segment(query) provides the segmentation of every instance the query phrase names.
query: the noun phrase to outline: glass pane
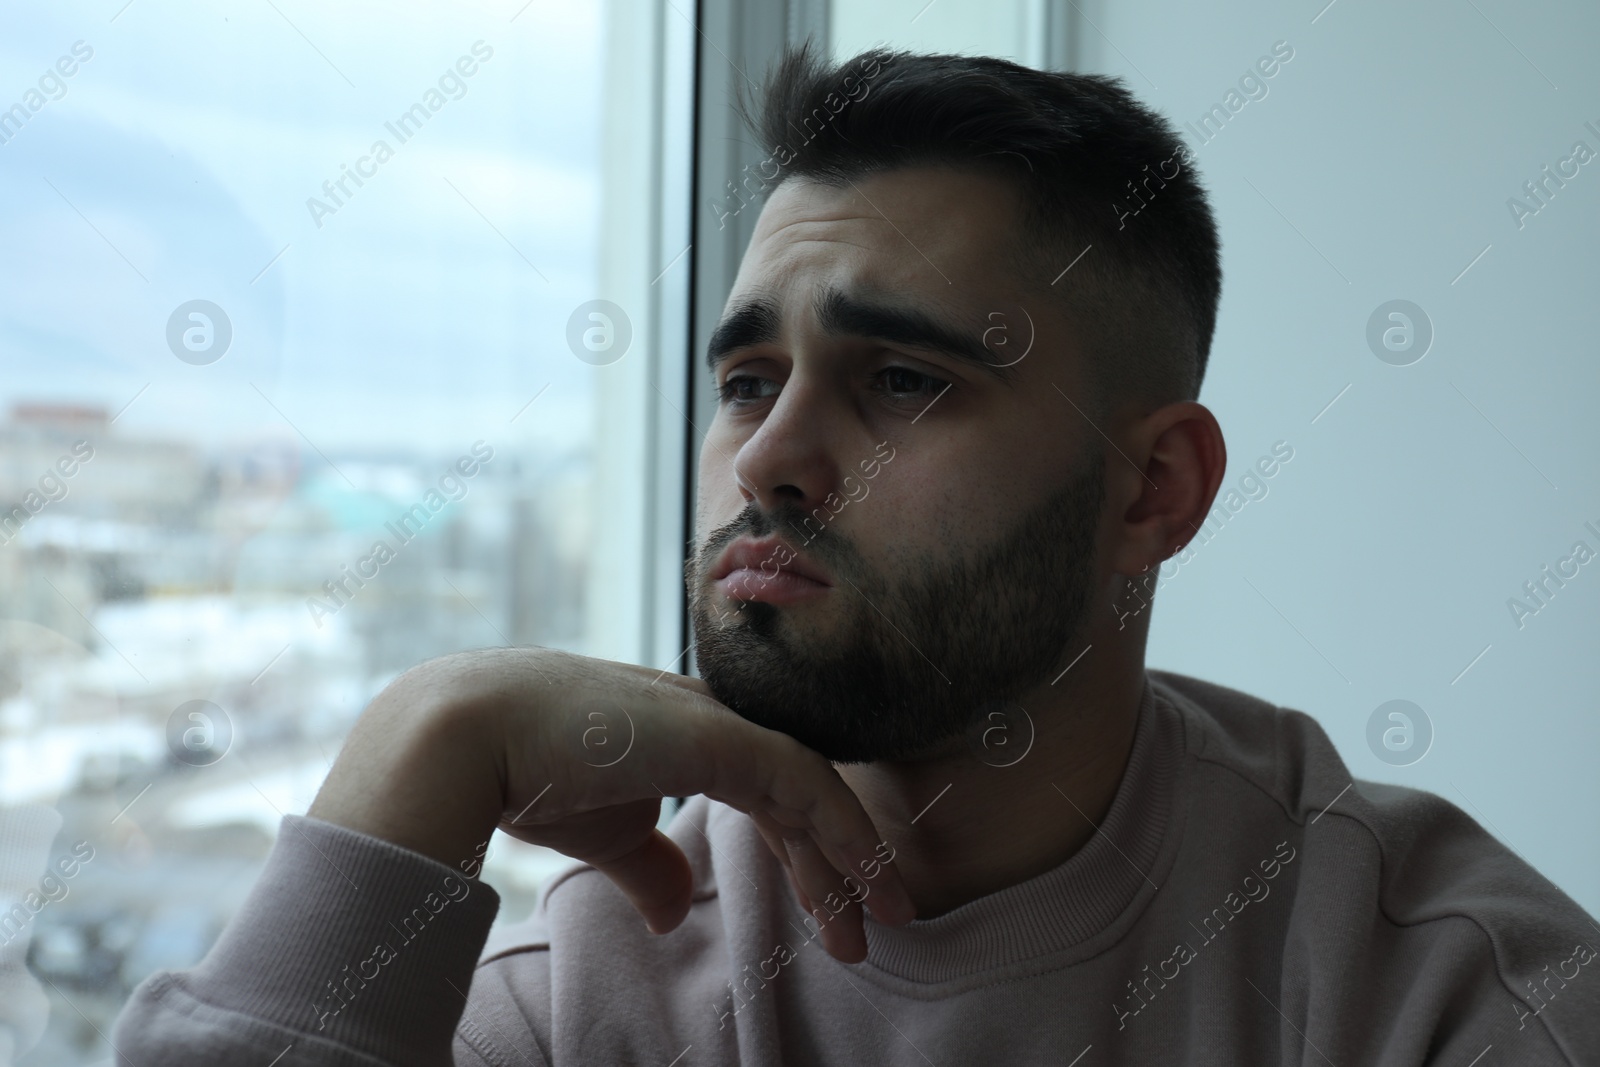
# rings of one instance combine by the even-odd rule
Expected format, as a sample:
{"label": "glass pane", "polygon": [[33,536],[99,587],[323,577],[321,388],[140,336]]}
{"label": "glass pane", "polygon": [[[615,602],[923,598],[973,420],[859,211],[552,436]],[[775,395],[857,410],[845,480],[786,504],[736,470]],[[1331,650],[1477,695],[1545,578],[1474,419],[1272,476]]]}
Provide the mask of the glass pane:
{"label": "glass pane", "polygon": [[[596,567],[599,550],[642,561],[644,521],[597,523],[601,507],[646,500],[643,419],[618,428],[618,404],[640,404],[653,320],[618,257],[656,231],[659,142],[629,134],[658,113],[660,86],[653,65],[663,24],[567,3],[314,4],[280,0],[261,5],[42,4],[12,13],[0,44],[0,284],[0,849],[0,1040],[32,1047],[20,1064],[110,1062],[106,1034],[129,991],[151,971],[196,963],[253,883],[284,813],[304,813],[353,720],[382,685],[411,664],[457,649],[531,643],[642,661],[647,638],[636,564]],[[505,899],[502,916],[523,915],[555,855],[498,838],[486,874]],[[647,283],[665,261],[636,266]]]}

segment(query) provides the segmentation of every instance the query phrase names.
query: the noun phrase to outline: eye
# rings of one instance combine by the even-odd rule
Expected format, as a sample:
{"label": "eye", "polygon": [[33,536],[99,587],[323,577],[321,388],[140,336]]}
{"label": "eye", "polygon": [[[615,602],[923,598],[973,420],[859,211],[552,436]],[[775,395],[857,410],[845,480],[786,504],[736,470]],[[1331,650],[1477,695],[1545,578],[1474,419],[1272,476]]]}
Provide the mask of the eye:
{"label": "eye", "polygon": [[882,369],[874,378],[881,383],[877,390],[893,397],[932,398],[948,388],[950,383],[914,369],[900,366],[892,366]]}
{"label": "eye", "polygon": [[[769,379],[747,374],[731,375],[725,382],[717,387],[717,395],[720,402],[734,404],[766,399],[776,394],[777,385]],[[751,391],[750,387],[771,386],[774,391],[768,392],[763,390]]]}

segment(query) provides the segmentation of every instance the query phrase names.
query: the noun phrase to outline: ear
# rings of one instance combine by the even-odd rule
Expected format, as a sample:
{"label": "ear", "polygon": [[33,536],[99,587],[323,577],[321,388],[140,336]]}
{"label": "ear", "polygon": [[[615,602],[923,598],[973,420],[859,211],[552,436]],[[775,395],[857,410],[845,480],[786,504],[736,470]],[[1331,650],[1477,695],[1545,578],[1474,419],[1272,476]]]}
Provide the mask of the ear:
{"label": "ear", "polygon": [[1110,557],[1112,571],[1132,577],[1157,566],[1187,544],[1203,524],[1223,478],[1226,466],[1226,448],[1220,426],[1208,408],[1192,400],[1168,404],[1145,416],[1133,430],[1129,457],[1140,470],[1138,478],[1129,466],[1121,466],[1136,496],[1119,519],[1115,548]]}

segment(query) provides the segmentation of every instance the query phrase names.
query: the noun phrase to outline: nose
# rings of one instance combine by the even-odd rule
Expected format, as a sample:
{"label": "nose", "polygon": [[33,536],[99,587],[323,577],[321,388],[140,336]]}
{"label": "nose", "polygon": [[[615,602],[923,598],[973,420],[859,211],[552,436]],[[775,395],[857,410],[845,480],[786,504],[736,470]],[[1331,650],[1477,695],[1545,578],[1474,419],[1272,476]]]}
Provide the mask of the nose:
{"label": "nose", "polygon": [[803,374],[792,374],[757,429],[745,440],[734,457],[735,477],[742,497],[768,513],[784,503],[808,511],[822,504],[838,485],[840,472],[833,454],[839,442],[837,416],[830,411],[823,385],[806,380]]}

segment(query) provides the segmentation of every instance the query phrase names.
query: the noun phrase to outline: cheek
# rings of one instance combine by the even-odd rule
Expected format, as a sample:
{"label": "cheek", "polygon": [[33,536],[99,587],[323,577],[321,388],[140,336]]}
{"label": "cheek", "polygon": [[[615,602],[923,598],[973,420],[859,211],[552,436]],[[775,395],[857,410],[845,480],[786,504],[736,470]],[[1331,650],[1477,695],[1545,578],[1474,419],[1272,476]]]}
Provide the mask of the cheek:
{"label": "cheek", "polygon": [[893,530],[924,541],[946,539],[955,531],[968,531],[967,536],[1004,525],[1005,517],[1015,511],[1018,501],[1027,499],[1036,490],[1017,472],[1017,463],[979,449],[954,449],[938,455],[917,456],[910,448],[902,451],[874,484],[874,498],[881,492],[885,493],[884,510],[898,513],[883,517]]}
{"label": "cheek", "polygon": [[876,478],[864,484],[871,488],[867,498],[844,507],[835,521],[841,534],[855,545],[865,561],[876,568],[892,570],[902,566],[907,558],[944,558],[953,552],[955,545],[972,537],[973,516],[982,514],[984,503],[974,505],[971,498],[978,485],[966,470],[942,465],[930,457],[920,458],[910,446],[899,450],[894,460],[883,467]]}
{"label": "cheek", "polygon": [[710,459],[703,453],[699,465],[694,522],[696,542],[701,544],[713,530],[733,520],[745,506],[745,502],[728,464],[713,452]]}

